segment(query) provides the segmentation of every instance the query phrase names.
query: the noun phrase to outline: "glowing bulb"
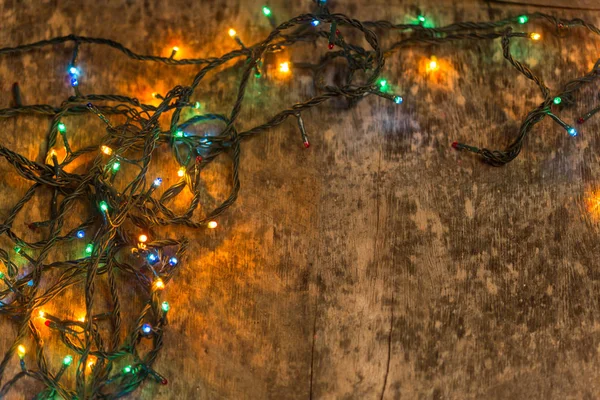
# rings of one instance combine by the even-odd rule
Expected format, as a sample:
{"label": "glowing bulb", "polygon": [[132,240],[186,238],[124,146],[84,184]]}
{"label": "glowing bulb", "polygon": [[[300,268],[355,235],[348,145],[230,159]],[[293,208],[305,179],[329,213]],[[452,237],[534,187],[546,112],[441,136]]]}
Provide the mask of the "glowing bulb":
{"label": "glowing bulb", "polygon": [[3,272],[0,272],[0,279],[4,279],[5,276]]}
{"label": "glowing bulb", "polygon": [[184,137],[184,132],[180,130],[177,130],[175,136],[179,138]]}
{"label": "glowing bulb", "polygon": [[174,52],[178,52],[179,51],[179,47],[175,46],[172,48],[173,53]]}
{"label": "glowing bulb", "polygon": [[154,186],[157,187],[161,185],[162,181],[162,179],[160,178],[156,178],[153,183]]}
{"label": "glowing bulb", "polygon": [[402,104],[403,102],[403,98],[400,96],[395,96],[394,98],[394,102],[397,104]]}
{"label": "glowing bulb", "polygon": [[311,23],[312,25],[316,27],[317,26],[321,23],[320,22],[319,20],[313,20]]}
{"label": "glowing bulb", "polygon": [[72,361],[73,361],[73,357],[71,355],[67,355],[63,360],[63,364],[64,366],[68,366],[71,365]]}
{"label": "glowing bulb", "polygon": [[91,254],[93,251],[93,243],[92,245],[91,243],[87,245],[85,249],[86,254]]}
{"label": "glowing bulb", "polygon": [[69,68],[69,73],[73,75],[79,75],[79,69],[76,67],[73,66]]}
{"label": "glowing bulb", "polygon": [[74,87],[78,86],[78,82],[77,78],[73,77],[71,80],[71,85]]}
{"label": "glowing bulb", "polygon": [[101,146],[101,150],[104,154],[109,155],[111,155],[113,151],[112,150],[111,148],[105,145],[103,145]]}
{"label": "glowing bulb", "polygon": [[163,301],[165,302],[162,302],[161,307],[164,312],[168,312],[170,310],[170,306],[168,302],[167,301]]}
{"label": "glowing bulb", "polygon": [[99,208],[100,206],[101,211],[106,212],[108,210],[108,206],[106,202],[105,201],[101,201],[99,204]]}
{"label": "glowing bulb", "polygon": [[41,318],[45,318],[45,312],[41,310],[39,310],[38,315]]}
{"label": "glowing bulb", "polygon": [[269,7],[265,6],[263,6],[262,11],[265,16],[269,17],[271,15],[271,11]]}
{"label": "glowing bulb", "polygon": [[183,177],[184,176],[186,171],[185,167],[181,167],[180,169],[179,167],[178,173],[177,173],[179,177]]}
{"label": "glowing bulb", "polygon": [[131,364],[123,368],[123,373],[127,374],[131,372],[132,370]]}
{"label": "glowing bulb", "polygon": [[57,126],[59,132],[64,133],[66,131],[66,127],[64,123],[60,122]]}
{"label": "glowing bulb", "polygon": [[141,328],[143,333],[147,335],[147,334],[151,333],[152,329],[152,327],[148,324],[143,324],[142,328]]}
{"label": "glowing bulb", "polygon": [[76,234],[77,238],[81,239],[85,237],[85,231],[83,230],[78,230]]}
{"label": "glowing bulb", "polygon": [[567,130],[568,134],[573,137],[577,136],[578,133],[576,129],[572,127],[569,127]]}
{"label": "glowing bulb", "polygon": [[78,318],[76,319],[80,322],[85,322],[85,315],[82,315]]}
{"label": "glowing bulb", "polygon": [[194,107],[195,109],[199,109],[201,106],[200,102],[195,102]]}
{"label": "glowing bulb", "polygon": [[173,266],[177,265],[178,261],[179,260],[175,257],[171,257],[169,260],[169,264],[172,266]]}
{"label": "glowing bulb", "polygon": [[87,367],[91,369],[94,365],[94,361],[90,361],[87,363]]}
{"label": "glowing bulb", "polygon": [[154,98],[157,98],[158,94],[159,93],[154,92],[150,95]]}
{"label": "glowing bulb", "polygon": [[383,90],[385,90],[387,86],[387,80],[383,79],[379,80],[380,89]]}
{"label": "glowing bulb", "polygon": [[557,105],[561,103],[562,101],[561,97],[556,97],[553,99],[553,103]]}
{"label": "glowing bulb", "polygon": [[290,67],[288,62],[284,62],[279,65],[279,71],[283,73],[289,73],[290,71]]}
{"label": "glowing bulb", "polygon": [[218,225],[219,224],[215,221],[210,221],[209,223],[208,221],[207,227],[211,229],[215,229]]}
{"label": "glowing bulb", "polygon": [[524,15],[522,15],[518,17],[518,21],[520,24],[524,24],[528,22],[528,16]]}
{"label": "glowing bulb", "polygon": [[158,278],[154,283],[154,285],[157,290],[161,290],[164,289],[164,281],[163,283],[162,279]]}
{"label": "glowing bulb", "polygon": [[20,246],[16,246],[15,245],[14,250],[18,255],[20,253],[22,249],[21,248]]}
{"label": "glowing bulb", "polygon": [[419,15],[417,18],[420,23],[424,23],[426,20],[426,19],[423,15]]}
{"label": "glowing bulb", "polygon": [[17,349],[17,352],[20,359],[24,359],[23,358],[26,353],[26,350],[24,346],[23,345],[19,345]]}
{"label": "glowing bulb", "polygon": [[535,41],[537,41],[541,39],[541,35],[538,33],[531,33],[530,38]]}
{"label": "glowing bulb", "polygon": [[152,262],[150,263],[154,263],[158,260],[158,256],[154,253],[149,253],[147,257],[148,261]]}
{"label": "glowing bulb", "polygon": [[138,238],[139,242],[144,243],[146,242],[148,238],[147,235],[143,234],[141,234]]}
{"label": "glowing bulb", "polygon": [[237,33],[232,27],[228,32],[229,36],[233,38],[234,37],[238,34]]}
{"label": "glowing bulb", "polygon": [[439,69],[439,66],[436,60],[434,59],[433,59],[429,62],[428,67],[428,69],[431,71],[435,71]]}

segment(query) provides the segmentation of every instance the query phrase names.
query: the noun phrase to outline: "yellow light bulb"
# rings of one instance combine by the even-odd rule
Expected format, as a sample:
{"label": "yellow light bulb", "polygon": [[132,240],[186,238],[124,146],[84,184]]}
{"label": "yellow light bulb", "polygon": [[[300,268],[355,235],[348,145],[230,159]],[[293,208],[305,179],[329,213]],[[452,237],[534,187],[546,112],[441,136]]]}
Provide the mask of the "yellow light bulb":
{"label": "yellow light bulb", "polygon": [[162,279],[158,278],[155,282],[154,285],[157,290],[161,290],[164,289],[164,281],[163,283]]}
{"label": "yellow light bulb", "polygon": [[38,315],[41,318],[45,318],[45,312],[41,310],[39,310]]}
{"label": "yellow light bulb", "polygon": [[531,33],[530,38],[535,41],[537,41],[541,39],[541,35],[538,33]]}
{"label": "yellow light bulb", "polygon": [[89,361],[87,364],[87,367],[91,369],[94,365],[94,362],[93,361]]}
{"label": "yellow light bulb", "polygon": [[143,234],[141,234],[138,238],[139,242],[144,243],[146,242],[148,238],[147,235]]}
{"label": "yellow light bulb", "polygon": [[112,153],[112,149],[109,147],[105,145],[103,145],[101,146],[101,150],[104,154],[109,155],[113,154]]}
{"label": "yellow light bulb", "polygon": [[290,71],[290,67],[288,62],[284,62],[279,65],[279,71],[283,73],[289,73]]}
{"label": "yellow light bulb", "polygon": [[215,221],[209,221],[207,225],[209,229],[215,229],[218,225],[219,224]]}
{"label": "yellow light bulb", "polygon": [[237,33],[232,27],[228,32],[229,36],[233,38],[234,37],[238,34]]}
{"label": "yellow light bulb", "polygon": [[175,46],[171,49],[175,52],[178,52],[179,51],[179,47]]}
{"label": "yellow light bulb", "polygon": [[184,167],[180,167],[178,171],[178,175],[179,177],[183,177],[185,175],[186,169]]}
{"label": "yellow light bulb", "polygon": [[26,350],[24,346],[23,345],[19,345],[17,349],[18,355],[20,359],[22,359],[26,353]]}

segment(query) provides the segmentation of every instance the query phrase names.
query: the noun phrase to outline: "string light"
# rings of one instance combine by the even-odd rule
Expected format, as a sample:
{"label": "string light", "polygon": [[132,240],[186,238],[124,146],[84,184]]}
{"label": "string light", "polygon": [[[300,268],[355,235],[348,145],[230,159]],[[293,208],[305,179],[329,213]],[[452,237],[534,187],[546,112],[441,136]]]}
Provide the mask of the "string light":
{"label": "string light", "polygon": [[228,32],[229,36],[233,38],[236,37],[237,33],[235,29],[231,28],[230,28]]}
{"label": "string light", "polygon": [[70,366],[73,360],[73,357],[70,355],[68,355],[64,357],[63,361],[63,365],[66,366]]}
{"label": "string light", "polygon": [[39,310],[38,313],[38,317],[43,318],[45,318],[45,312],[41,310]]}
{"label": "string light", "polygon": [[175,135],[177,138],[181,138],[184,137],[184,132],[181,130],[177,130]]}
{"label": "string light", "polygon": [[574,137],[578,135],[578,133],[576,129],[572,127],[568,127],[570,128],[567,128],[567,131],[570,136]]}
{"label": "string light", "polygon": [[92,245],[91,243],[87,245],[85,249],[86,254],[92,254],[93,250],[93,243]]}
{"label": "string light", "polygon": [[79,69],[77,67],[71,66],[69,69],[69,73],[72,75],[79,75],[80,73]]}
{"label": "string light", "polygon": [[179,177],[183,177],[184,176],[186,171],[185,167],[181,167],[178,169],[178,173],[177,173]]}
{"label": "string light", "polygon": [[26,353],[26,349],[23,345],[19,345],[17,348],[17,352],[20,359],[23,359]]}
{"label": "string light", "polygon": [[319,20],[313,20],[311,23],[312,25],[316,27],[317,26],[321,23],[320,22]]}
{"label": "string light", "polygon": [[101,146],[101,150],[104,154],[109,155],[111,155],[113,151],[112,150],[111,148],[105,145],[103,145]]}
{"label": "string light", "polygon": [[118,171],[120,168],[120,162],[116,161],[113,164],[112,168],[114,172]]}
{"label": "string light", "polygon": [[290,67],[288,62],[284,62],[279,65],[279,71],[286,74],[290,72]]}
{"label": "string light", "polygon": [[99,207],[102,212],[106,212],[108,210],[108,206],[106,202],[105,201],[101,201],[99,204]]}
{"label": "string light", "polygon": [[556,105],[559,105],[562,101],[561,97],[556,97],[553,99],[553,103]]}
{"label": "string light", "polygon": [[432,57],[428,63],[427,68],[428,72],[433,72],[438,70],[439,69],[439,65],[436,58],[434,57]]}
{"label": "string light", "polygon": [[65,124],[61,122],[57,126],[58,131],[62,133],[66,132],[66,128]]}
{"label": "string light", "polygon": [[381,79],[378,81],[380,88],[381,91],[385,91],[387,88],[387,84],[388,86],[387,80],[383,79]]}
{"label": "string light", "polygon": [[130,365],[128,365],[123,368],[123,372],[124,374],[128,374],[132,372],[132,366]]}
{"label": "string light", "polygon": [[207,225],[209,229],[215,229],[218,225],[219,224],[215,221],[209,221]]}
{"label": "string light", "polygon": [[85,231],[83,230],[78,230],[76,234],[77,238],[81,239],[85,237]]}
{"label": "string light", "polygon": [[520,24],[524,24],[528,22],[529,19],[528,16],[524,15],[522,15],[518,17],[518,21]]}
{"label": "string light", "polygon": [[201,103],[197,101],[196,103],[195,101],[194,108],[196,109],[200,109],[201,105]]}
{"label": "string light", "polygon": [[157,178],[153,181],[153,185],[156,187],[160,186],[162,184],[162,180],[161,178]]}
{"label": "string light", "polygon": [[141,330],[142,328],[142,332],[147,335],[151,333],[152,332],[152,328],[150,324],[143,324]]}
{"label": "string light", "polygon": [[541,34],[537,33],[531,33],[530,36],[531,39],[535,41],[539,41],[541,38]]}
{"label": "string light", "polygon": [[269,17],[271,15],[271,11],[269,7],[265,6],[263,6],[262,11],[265,16]]}
{"label": "string light", "polygon": [[425,23],[426,19],[423,15],[418,15],[418,17],[417,18],[420,23],[423,24]]}
{"label": "string light", "polygon": [[179,260],[175,257],[171,257],[169,260],[169,264],[172,266],[173,266],[177,265],[178,261]]}
{"label": "string light", "polygon": [[154,287],[158,290],[160,290],[164,289],[164,283],[161,278],[157,278],[154,283]]}
{"label": "string light", "polygon": [[402,104],[403,102],[403,97],[399,96],[395,96],[394,98],[394,102],[397,104]]}
{"label": "string light", "polygon": [[172,48],[173,53],[174,52],[178,52],[179,51],[179,47],[175,46]]}
{"label": "string light", "polygon": [[147,256],[147,258],[150,263],[154,263],[158,260],[158,256],[154,253],[149,253]]}
{"label": "string light", "polygon": [[163,301],[161,305],[162,310],[166,313],[167,312],[170,310],[170,306],[168,302],[167,301]]}
{"label": "string light", "polygon": [[146,243],[146,242],[148,239],[147,235],[143,234],[141,234],[140,236],[139,234],[138,241],[141,243]]}

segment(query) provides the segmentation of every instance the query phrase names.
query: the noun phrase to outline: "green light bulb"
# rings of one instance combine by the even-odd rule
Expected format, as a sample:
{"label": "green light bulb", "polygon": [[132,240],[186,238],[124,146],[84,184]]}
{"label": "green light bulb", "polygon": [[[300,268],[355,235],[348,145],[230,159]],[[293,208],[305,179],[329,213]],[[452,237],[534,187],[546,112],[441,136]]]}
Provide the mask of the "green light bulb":
{"label": "green light bulb", "polygon": [[423,23],[427,20],[426,19],[423,15],[419,15],[417,18],[419,22]]}
{"label": "green light bulb", "polygon": [[[4,279],[5,275],[3,272],[0,272],[0,279]],[[168,304],[167,305],[168,307]],[[163,308],[164,310],[164,307]]]}
{"label": "green light bulb", "polygon": [[108,206],[106,202],[105,201],[101,201],[99,204],[100,209],[104,212],[106,212],[108,210]]}
{"label": "green light bulb", "polygon": [[93,251],[93,243],[92,245],[91,243],[86,246],[85,251],[87,254],[91,254]]}
{"label": "green light bulb", "polygon": [[194,107],[195,109],[199,109],[201,105],[200,102],[195,102]]}
{"label": "green light bulb", "polygon": [[528,17],[526,15],[522,15],[518,17],[518,21],[520,24],[524,24],[528,22]]}
{"label": "green light bulb", "polygon": [[553,99],[553,103],[557,105],[561,103],[562,101],[561,97],[556,97]]}
{"label": "green light bulb", "polygon": [[68,366],[71,365],[72,361],[73,361],[73,357],[71,355],[67,355],[63,360],[63,362],[64,366]]}
{"label": "green light bulb", "polygon": [[271,15],[271,9],[266,6],[265,5],[262,9],[264,15],[268,17],[269,16]]}
{"label": "green light bulb", "polygon": [[131,365],[127,365],[127,366],[123,368],[123,373],[127,374],[131,372],[132,370],[132,369]]}
{"label": "green light bulb", "polygon": [[21,251],[23,249],[19,246],[15,246],[14,249],[14,250],[18,255]]}
{"label": "green light bulb", "polygon": [[59,131],[59,132],[64,133],[66,131],[66,127],[64,123],[59,123],[57,127]]}
{"label": "green light bulb", "polygon": [[170,306],[168,302],[166,301],[164,301],[161,306],[163,311],[166,313],[167,312],[170,310]]}
{"label": "green light bulb", "polygon": [[175,136],[179,138],[183,137],[184,135],[183,131],[179,130],[177,130]]}
{"label": "green light bulb", "polygon": [[120,168],[120,162],[115,162],[112,167],[113,171],[117,172]]}
{"label": "green light bulb", "polygon": [[383,79],[382,78],[379,82],[380,88],[381,90],[385,90],[387,86],[387,80]]}

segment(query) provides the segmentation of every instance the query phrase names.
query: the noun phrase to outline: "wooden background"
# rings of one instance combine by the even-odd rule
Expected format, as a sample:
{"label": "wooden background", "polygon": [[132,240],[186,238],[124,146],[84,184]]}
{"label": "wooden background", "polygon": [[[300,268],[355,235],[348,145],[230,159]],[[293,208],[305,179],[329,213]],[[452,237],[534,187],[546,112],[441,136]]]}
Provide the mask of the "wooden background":
{"label": "wooden background", "polygon": [[[170,231],[171,236],[189,238],[192,245],[179,274],[163,295],[172,305],[171,322],[156,369],[170,380],[166,387],[149,381],[129,398],[184,399],[531,399],[600,398],[599,212],[600,167],[598,154],[600,115],[588,122],[573,139],[548,118],[535,128],[518,159],[504,168],[494,168],[449,147],[456,140],[499,149],[509,143],[527,112],[542,101],[537,89],[504,62],[498,41],[408,49],[389,58],[384,76],[406,100],[402,107],[371,97],[349,111],[334,102],[304,115],[312,147],[305,151],[294,120],[243,144],[240,200],[220,221],[216,231]],[[236,48],[225,32],[233,26],[248,45],[266,36],[270,30],[258,0],[200,1],[37,1],[1,0],[0,46],[10,46],[72,33],[116,39],[137,52],[168,55],[174,44],[182,48],[178,57],[215,57]],[[191,82],[195,67],[163,67],[131,61],[112,49],[83,46],[80,53],[83,93],[123,93],[151,102],[150,93]],[[329,0],[331,9],[359,19],[409,20],[421,11],[437,25],[459,21],[496,19],[541,9],[465,0],[404,2],[384,0]],[[64,72],[72,51],[68,45],[0,58],[0,107],[9,107],[11,83],[20,82],[25,103],[60,104],[70,93]],[[526,29],[544,34],[543,42],[514,42],[513,55],[540,73],[553,90],[590,69],[599,53],[600,40],[576,31],[559,41],[548,28],[531,22]],[[312,94],[311,77],[297,71],[286,81],[272,74],[252,83],[238,130],[264,122],[268,115]],[[1,143],[40,161],[47,122],[42,118],[22,118],[0,121]],[[238,71],[231,65],[202,85],[196,97],[207,111],[229,113]],[[25,181],[13,177],[5,160],[1,160],[0,218],[27,188]],[[225,161],[206,172],[207,190],[215,200],[202,205],[208,209],[229,189],[230,172]],[[310,1],[272,0],[269,4],[279,22],[310,10]],[[68,124],[75,146],[102,135],[101,125],[72,118]],[[568,122],[600,103],[595,86],[579,94],[580,107],[557,111]],[[66,293],[52,311],[59,315],[77,314],[82,308],[81,292]],[[276,56],[298,62],[327,51],[325,44]],[[600,12],[553,9],[549,12],[600,24]],[[46,330],[50,364],[57,370],[65,351]],[[9,398],[30,398],[42,388],[31,381],[19,384]],[[0,354],[14,339],[14,325],[0,321]],[[47,198],[36,199],[26,217],[36,219],[47,211]],[[434,54],[443,66],[439,74],[426,74],[422,64]],[[174,164],[165,160],[161,172],[167,184],[177,179]],[[590,6],[592,0],[552,1],[554,5]],[[123,281],[122,295],[136,305],[136,293]],[[25,216],[14,224],[25,235]]]}

